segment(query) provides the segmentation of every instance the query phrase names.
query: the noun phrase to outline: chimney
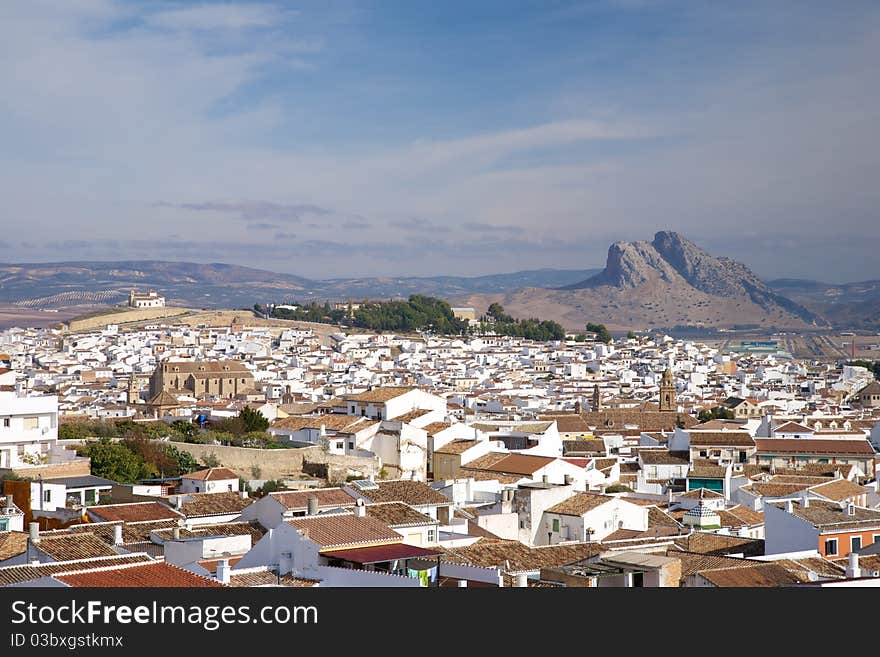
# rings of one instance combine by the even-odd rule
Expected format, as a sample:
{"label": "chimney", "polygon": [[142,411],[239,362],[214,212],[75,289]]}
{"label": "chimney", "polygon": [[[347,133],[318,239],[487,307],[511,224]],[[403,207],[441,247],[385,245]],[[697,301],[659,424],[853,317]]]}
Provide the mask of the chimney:
{"label": "chimney", "polygon": [[457,584],[458,588],[466,588],[468,585],[467,580],[458,580]]}
{"label": "chimney", "polygon": [[850,552],[848,556],[848,565],[846,569],[846,578],[857,578],[861,577],[861,570],[859,564],[859,554],[856,552]]}
{"label": "chimney", "polygon": [[229,559],[221,559],[218,563],[216,571],[216,578],[220,583],[225,584],[229,584],[230,580],[230,574]]}
{"label": "chimney", "polygon": [[247,490],[242,490],[241,489],[240,494],[241,499],[248,499],[249,495]]}
{"label": "chimney", "polygon": [[309,497],[307,500],[307,508],[306,515],[311,516],[318,514],[318,498],[314,497]]}
{"label": "chimney", "polygon": [[180,540],[180,528],[178,527],[174,527],[173,530],[172,535],[174,540]]}
{"label": "chimney", "polygon": [[573,483],[573,479],[571,475],[566,474],[565,476],[564,474],[564,481],[565,485],[570,485]]}
{"label": "chimney", "polygon": [[542,475],[542,482],[546,484],[547,483],[549,483],[549,477],[547,474],[543,474],[545,475]]}
{"label": "chimney", "polygon": [[527,587],[527,583],[528,579],[527,575],[523,573],[524,574],[517,574],[515,577],[515,587],[522,588]]}
{"label": "chimney", "polygon": [[29,539],[31,544],[35,545],[39,544],[40,540],[39,529],[39,522],[30,522],[29,525]]}
{"label": "chimney", "polygon": [[786,503],[786,511],[790,514],[792,514],[794,509],[793,508],[793,501],[791,500],[787,500]]}
{"label": "chimney", "polygon": [[8,494],[10,495],[7,495],[5,505],[7,509],[10,509],[6,513],[10,515],[12,514],[12,510],[14,507],[14,503],[12,494]]}
{"label": "chimney", "polygon": [[473,487],[475,482],[475,478],[469,477],[466,481],[465,491],[466,501],[470,501],[474,499],[473,496]]}
{"label": "chimney", "polygon": [[669,507],[671,507],[674,501],[674,497],[673,492],[671,486],[667,488],[667,503]]}
{"label": "chimney", "polygon": [[182,495],[177,495],[174,502],[175,509],[180,510],[182,507],[183,502],[183,498]]}
{"label": "chimney", "polygon": [[122,545],[123,541],[123,528],[121,524],[116,524],[118,525],[114,525],[114,545]]}
{"label": "chimney", "polygon": [[366,513],[364,501],[360,499],[356,501],[355,512],[356,517],[365,517]]}
{"label": "chimney", "polygon": [[809,508],[809,497],[805,494],[803,498],[802,499],[802,507],[805,508]]}

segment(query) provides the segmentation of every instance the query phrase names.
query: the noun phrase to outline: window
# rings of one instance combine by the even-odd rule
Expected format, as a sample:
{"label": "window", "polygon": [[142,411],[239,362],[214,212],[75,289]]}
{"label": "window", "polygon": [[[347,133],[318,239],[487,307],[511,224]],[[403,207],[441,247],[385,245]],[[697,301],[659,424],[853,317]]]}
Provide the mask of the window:
{"label": "window", "polygon": [[825,541],[825,557],[830,556],[837,555],[838,547],[838,543],[837,539],[829,539]]}
{"label": "window", "polygon": [[699,452],[699,456],[705,458],[707,455],[707,451],[705,450],[703,450]]}
{"label": "window", "polygon": [[874,534],[872,537],[872,543],[876,544],[876,543],[880,542],[880,534]]}
{"label": "window", "polygon": [[348,445],[348,449],[351,450],[355,449],[354,448],[354,443],[353,441],[349,441]]}
{"label": "window", "polygon": [[3,418],[3,426],[6,427],[10,427],[11,419],[9,418]]}
{"label": "window", "polygon": [[861,536],[854,536],[850,538],[851,546],[851,552],[855,552],[861,549],[862,543]]}
{"label": "window", "polygon": [[524,521],[520,521],[519,525],[521,530],[525,528],[525,523]]}
{"label": "window", "polygon": [[39,428],[39,417],[23,417],[23,430],[35,430]]}
{"label": "window", "polygon": [[228,492],[232,492],[233,491],[233,487],[232,484],[227,484]]}
{"label": "window", "polygon": [[552,524],[552,531],[558,533],[559,531],[559,520],[557,519],[553,519]]}
{"label": "window", "polygon": [[8,531],[9,525],[9,519],[5,518],[0,518],[0,531]]}
{"label": "window", "polygon": [[43,494],[43,502],[46,503],[50,503],[51,501],[51,490],[45,490]]}
{"label": "window", "polygon": [[435,530],[433,529],[429,529],[427,533],[427,539],[429,543],[435,541]]}

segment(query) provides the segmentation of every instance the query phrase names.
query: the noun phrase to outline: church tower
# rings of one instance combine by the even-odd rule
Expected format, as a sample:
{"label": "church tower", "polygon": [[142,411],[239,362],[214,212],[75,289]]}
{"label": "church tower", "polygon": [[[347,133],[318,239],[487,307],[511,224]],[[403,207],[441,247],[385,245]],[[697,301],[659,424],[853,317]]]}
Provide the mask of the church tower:
{"label": "church tower", "polygon": [[133,372],[129,380],[127,392],[127,396],[128,404],[136,404],[140,402],[139,389],[137,383],[137,379]]}
{"label": "church tower", "polygon": [[676,411],[675,386],[671,370],[667,368],[662,377],[660,388],[660,396],[659,411]]}
{"label": "church tower", "polygon": [[591,403],[591,411],[595,412],[601,410],[601,396],[598,383],[596,384],[593,391]]}

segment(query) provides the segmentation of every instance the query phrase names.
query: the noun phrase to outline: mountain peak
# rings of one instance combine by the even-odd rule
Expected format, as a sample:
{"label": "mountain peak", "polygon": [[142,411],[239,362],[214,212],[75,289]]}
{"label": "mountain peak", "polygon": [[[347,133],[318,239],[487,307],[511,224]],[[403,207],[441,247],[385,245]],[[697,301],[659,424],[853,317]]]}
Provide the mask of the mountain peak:
{"label": "mountain peak", "polygon": [[666,230],[655,233],[653,241],[615,242],[609,247],[605,270],[595,276],[562,289],[571,290],[595,288],[606,286],[620,290],[640,289],[685,294],[696,291],[716,297],[745,300],[755,304],[767,311],[783,310],[811,323],[817,318],[806,309],[774,292],[745,265],[729,258],[713,256],[677,232]]}

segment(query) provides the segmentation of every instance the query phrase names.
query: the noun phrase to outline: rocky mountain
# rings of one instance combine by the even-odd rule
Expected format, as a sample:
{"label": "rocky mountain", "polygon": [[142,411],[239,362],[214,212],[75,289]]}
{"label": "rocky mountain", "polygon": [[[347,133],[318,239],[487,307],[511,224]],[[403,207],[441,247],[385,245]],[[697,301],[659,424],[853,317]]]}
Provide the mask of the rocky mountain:
{"label": "rocky mountain", "polygon": [[726,328],[752,326],[758,327],[799,328],[826,324],[821,317],[770,288],[743,264],[729,258],[713,256],[679,234],[671,231],[660,231],[652,241],[616,242],[609,249],[605,268],[595,276],[555,290],[525,289],[508,295],[473,295],[465,301],[480,311],[494,301],[502,303],[509,314],[555,320],[571,328],[580,328],[588,321],[597,321],[620,330],[687,327]]}

